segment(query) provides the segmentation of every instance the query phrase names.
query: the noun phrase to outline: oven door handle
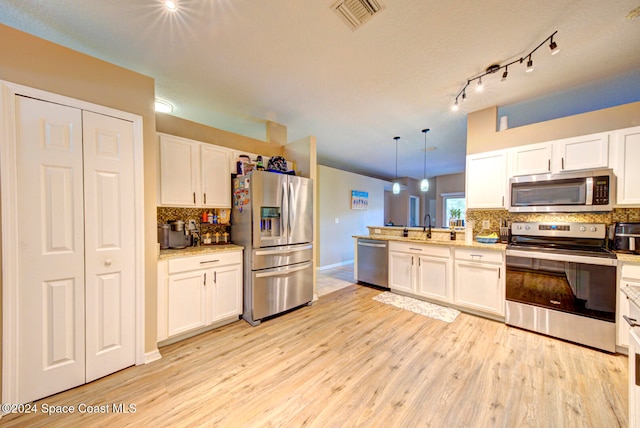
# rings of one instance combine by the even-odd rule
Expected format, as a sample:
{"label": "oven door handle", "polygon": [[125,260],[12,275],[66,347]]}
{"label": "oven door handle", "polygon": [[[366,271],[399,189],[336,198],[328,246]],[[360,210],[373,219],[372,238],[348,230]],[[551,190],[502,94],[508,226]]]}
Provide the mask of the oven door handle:
{"label": "oven door handle", "polygon": [[586,264],[608,266],[617,266],[617,259],[595,257],[581,256],[566,254],[550,253],[522,250],[506,249],[506,255],[532,259],[540,259],[556,261],[562,261]]}

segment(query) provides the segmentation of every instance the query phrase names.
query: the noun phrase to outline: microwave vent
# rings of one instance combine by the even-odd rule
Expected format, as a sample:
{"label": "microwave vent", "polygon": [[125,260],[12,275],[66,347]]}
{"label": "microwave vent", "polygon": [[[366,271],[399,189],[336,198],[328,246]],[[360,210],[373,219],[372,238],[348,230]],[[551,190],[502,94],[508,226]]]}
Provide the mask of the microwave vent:
{"label": "microwave vent", "polygon": [[387,7],[378,0],[339,0],[331,6],[335,13],[354,31],[373,17],[384,10]]}

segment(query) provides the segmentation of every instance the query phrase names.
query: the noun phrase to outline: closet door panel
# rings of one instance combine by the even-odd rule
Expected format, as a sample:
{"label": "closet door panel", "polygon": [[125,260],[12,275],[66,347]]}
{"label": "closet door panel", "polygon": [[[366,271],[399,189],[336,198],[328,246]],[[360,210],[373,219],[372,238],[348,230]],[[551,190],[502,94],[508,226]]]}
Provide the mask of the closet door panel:
{"label": "closet door panel", "polygon": [[16,148],[19,222],[18,229],[19,242],[18,255],[18,303],[19,313],[18,346],[20,358],[19,371],[19,401],[25,403],[81,384],[85,382],[84,279],[84,247],[82,137],[82,116],[80,110],[18,95],[16,99],[17,143]]}
{"label": "closet door panel", "polygon": [[83,111],[84,142],[84,193],[86,225],[85,230],[86,274],[87,382],[135,364],[135,289],[134,275],[135,271],[134,234],[134,199],[132,190],[134,182],[133,127],[131,122],[90,112]]}

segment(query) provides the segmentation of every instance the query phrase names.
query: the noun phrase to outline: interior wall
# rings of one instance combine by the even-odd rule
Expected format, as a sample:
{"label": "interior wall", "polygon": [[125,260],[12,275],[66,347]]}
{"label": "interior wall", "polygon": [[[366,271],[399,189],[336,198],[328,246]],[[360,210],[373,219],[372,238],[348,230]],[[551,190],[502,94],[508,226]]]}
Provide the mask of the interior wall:
{"label": "interior wall", "polygon": [[296,175],[309,178],[313,180],[313,205],[314,209],[313,236],[313,243],[315,250],[312,257],[314,294],[316,296],[316,268],[318,263],[317,250],[319,245],[318,228],[319,209],[318,205],[318,187],[317,164],[317,146],[316,137],[309,136],[302,139],[289,143],[284,146],[284,158],[295,162]]}
{"label": "interior wall", "polygon": [[144,164],[145,280],[145,352],[151,352],[156,349],[157,285],[156,176],[157,143],[155,130],[156,124],[154,108],[154,82],[153,78],[134,72],[0,24],[0,56],[0,79],[139,115],[143,117]]}
{"label": "interior wall", "polygon": [[464,195],[465,189],[465,173],[460,173],[456,174],[444,175],[436,177],[436,190],[437,194],[436,199],[436,227],[449,227],[444,225],[444,211],[442,194],[458,192],[462,192]]}
{"label": "interior wall", "polygon": [[640,125],[640,101],[617,106],[514,128],[510,128],[503,131],[496,131],[496,126],[498,119],[498,110],[496,106],[470,113],[467,120],[467,155],[512,147],[613,130]]}
{"label": "interior wall", "polygon": [[[318,169],[318,230],[316,251],[319,269],[348,263],[354,260],[354,242],[352,235],[369,235],[367,226],[384,225],[385,198],[384,186],[389,182],[324,166],[319,164]],[[368,191],[368,209],[358,210],[351,210],[351,190]]]}
{"label": "interior wall", "polygon": [[283,147],[279,145],[240,135],[191,121],[167,114],[160,113],[156,113],[156,128],[157,132],[164,133],[229,148],[240,151],[263,154],[269,156],[283,155]]}

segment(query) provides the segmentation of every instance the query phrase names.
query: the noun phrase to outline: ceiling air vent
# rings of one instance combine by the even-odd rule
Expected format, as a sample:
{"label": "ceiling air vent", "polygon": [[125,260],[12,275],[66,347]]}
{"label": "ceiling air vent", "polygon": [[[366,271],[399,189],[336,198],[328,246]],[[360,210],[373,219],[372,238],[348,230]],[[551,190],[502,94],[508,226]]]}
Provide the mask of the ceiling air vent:
{"label": "ceiling air vent", "polygon": [[354,31],[374,16],[386,8],[379,0],[340,0],[333,4],[332,8],[345,23]]}

